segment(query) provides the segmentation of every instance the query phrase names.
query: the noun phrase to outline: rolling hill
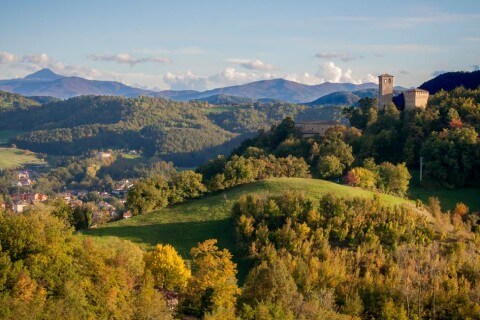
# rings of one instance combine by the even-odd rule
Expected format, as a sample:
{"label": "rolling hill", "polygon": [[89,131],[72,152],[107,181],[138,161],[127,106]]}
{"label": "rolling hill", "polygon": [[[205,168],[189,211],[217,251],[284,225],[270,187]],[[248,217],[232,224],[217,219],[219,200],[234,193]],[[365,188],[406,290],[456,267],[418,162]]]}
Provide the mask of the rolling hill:
{"label": "rolling hill", "polygon": [[11,92],[0,91],[0,111],[4,111],[18,109],[25,109],[31,107],[40,106],[40,103],[34,99],[22,96],[22,95],[10,93]]}
{"label": "rolling hill", "polygon": [[[327,193],[332,193],[338,196],[351,197],[373,197],[375,193],[358,188],[341,185],[323,180],[298,178],[274,178],[268,180],[260,181],[230,189],[226,193],[227,202],[223,194],[210,195],[204,198],[189,201],[129,219],[103,225],[98,228],[85,232],[85,234],[98,237],[109,236],[115,236],[128,239],[145,247],[151,247],[159,243],[169,243],[175,246],[181,255],[187,258],[189,250],[199,242],[212,238],[218,238],[220,245],[228,248],[234,253],[233,225],[230,218],[231,209],[234,203],[242,194],[280,194],[286,191],[304,192],[306,196],[316,199]],[[380,198],[386,203],[393,205],[408,204],[408,200],[385,194],[379,194]]]}
{"label": "rolling hill", "polygon": [[235,96],[220,94],[216,94],[218,95],[214,95],[198,99],[196,101],[206,102],[210,104],[217,105],[225,105],[244,104],[253,103],[258,100],[248,98]]}
{"label": "rolling hill", "polygon": [[430,95],[434,94],[441,90],[450,91],[460,86],[462,86],[468,89],[477,89],[480,85],[480,71],[466,72],[461,71],[459,72],[450,72],[444,73],[422,84],[419,88],[429,91]]}
{"label": "rolling hill", "polygon": [[[356,104],[359,99],[367,97],[373,98],[377,97],[378,93],[378,88],[371,88],[373,89],[368,89],[353,91],[341,91],[328,94],[306,104],[310,106],[321,106],[319,105],[328,106],[333,106],[331,105],[340,106],[350,106]],[[394,94],[397,95],[406,89],[401,87],[395,87]]]}
{"label": "rolling hill", "polygon": [[[322,180],[297,178],[274,178],[269,180],[259,181],[230,189],[223,194],[210,195],[204,198],[193,200],[132,218],[111,223],[84,232],[84,235],[107,241],[109,237],[116,237],[132,241],[145,248],[149,249],[159,243],[171,243],[183,258],[188,259],[190,249],[199,243],[212,238],[217,239],[220,248],[227,248],[234,256],[234,260],[238,265],[240,282],[245,278],[251,266],[251,261],[239,255],[237,251],[233,222],[231,218],[231,210],[235,201],[245,194],[280,194],[286,191],[302,192],[313,199],[318,199],[325,194],[330,193],[345,197],[373,197],[375,193]],[[391,205],[408,204],[408,200],[389,195],[379,194],[380,198],[386,203]]]}

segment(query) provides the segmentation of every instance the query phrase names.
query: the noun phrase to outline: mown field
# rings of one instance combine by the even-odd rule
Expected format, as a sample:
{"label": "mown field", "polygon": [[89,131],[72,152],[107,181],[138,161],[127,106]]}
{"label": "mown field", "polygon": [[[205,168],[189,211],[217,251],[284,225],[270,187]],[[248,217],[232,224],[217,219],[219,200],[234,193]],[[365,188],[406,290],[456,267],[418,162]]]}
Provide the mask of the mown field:
{"label": "mown field", "polygon": [[[235,243],[233,223],[230,217],[231,209],[234,203],[241,195],[250,193],[261,194],[280,194],[286,191],[292,191],[303,192],[306,196],[318,199],[323,195],[329,193],[346,197],[373,197],[375,193],[361,189],[341,185],[326,181],[315,179],[287,178],[278,178],[253,183],[231,189],[224,193],[218,194],[172,206],[143,215],[105,225],[95,229],[85,232],[85,234],[97,237],[103,237],[114,236],[130,240],[147,249],[152,247],[158,243],[170,243],[184,258],[188,259],[190,249],[206,239],[217,238],[220,247],[227,248],[235,254]],[[409,202],[404,199],[388,195],[380,194],[379,196],[388,204],[395,205]],[[239,277],[241,280],[248,270],[248,262],[237,258],[236,261],[239,265]]]}
{"label": "mown field", "polygon": [[25,150],[18,149],[12,148],[0,148],[0,169],[7,169],[20,167],[26,164],[43,164],[44,162],[35,155],[35,153]]}

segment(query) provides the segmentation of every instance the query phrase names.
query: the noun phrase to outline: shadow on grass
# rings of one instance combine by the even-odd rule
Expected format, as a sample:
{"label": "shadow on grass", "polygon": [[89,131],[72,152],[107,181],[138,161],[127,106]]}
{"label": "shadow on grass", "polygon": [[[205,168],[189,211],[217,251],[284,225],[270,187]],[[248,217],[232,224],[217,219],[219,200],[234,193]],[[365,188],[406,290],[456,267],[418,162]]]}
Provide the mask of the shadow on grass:
{"label": "shadow on grass", "polygon": [[243,282],[252,264],[251,260],[239,256],[236,249],[233,223],[232,219],[226,219],[211,221],[156,224],[133,226],[123,226],[94,229],[84,232],[84,235],[99,237],[108,237],[112,236],[122,238],[146,246],[152,247],[159,243],[170,244],[175,247],[178,253],[185,259],[190,259],[189,253],[191,248],[208,239],[218,239],[217,245],[220,249],[227,248],[234,256],[234,261],[238,267],[238,274],[239,284]]}

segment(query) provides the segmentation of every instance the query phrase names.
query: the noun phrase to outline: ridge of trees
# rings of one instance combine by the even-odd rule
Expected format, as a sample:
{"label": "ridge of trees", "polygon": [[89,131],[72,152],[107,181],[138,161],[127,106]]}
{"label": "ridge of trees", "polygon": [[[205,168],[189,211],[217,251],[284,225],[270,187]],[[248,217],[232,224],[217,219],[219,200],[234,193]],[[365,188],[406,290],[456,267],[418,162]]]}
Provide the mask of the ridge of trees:
{"label": "ridge of trees", "polygon": [[239,299],[242,318],[255,319],[260,314],[267,314],[266,318],[299,319],[317,318],[329,313],[333,316],[367,319],[465,319],[478,317],[480,306],[478,299],[480,253],[478,249],[478,234],[471,231],[475,218],[458,214],[464,211],[461,206],[450,214],[440,212],[438,200],[431,198],[428,210],[433,216],[420,214],[416,208],[404,206],[394,208],[382,205],[378,199],[341,198],[326,194],[317,203],[297,193],[288,192],[279,196],[244,195],[232,208],[240,249],[256,260],[256,265],[249,273]]}

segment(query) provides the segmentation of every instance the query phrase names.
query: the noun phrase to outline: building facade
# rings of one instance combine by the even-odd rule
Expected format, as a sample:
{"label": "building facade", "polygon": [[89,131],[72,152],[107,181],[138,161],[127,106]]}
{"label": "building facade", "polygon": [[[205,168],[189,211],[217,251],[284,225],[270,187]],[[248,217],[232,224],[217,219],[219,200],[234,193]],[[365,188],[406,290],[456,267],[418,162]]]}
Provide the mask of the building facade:
{"label": "building facade", "polygon": [[403,92],[405,104],[405,110],[417,108],[425,109],[427,105],[429,96],[429,92],[425,90],[417,88],[415,89],[411,89]]}
{"label": "building facade", "polygon": [[296,122],[295,124],[297,128],[301,131],[303,137],[311,137],[316,135],[323,136],[328,129],[333,127],[337,125],[337,123],[332,121],[310,121],[306,122]]}
{"label": "building facade", "polygon": [[379,79],[378,105],[379,108],[383,108],[393,102],[393,91],[394,85],[393,76],[388,74],[383,74],[378,77]]}

